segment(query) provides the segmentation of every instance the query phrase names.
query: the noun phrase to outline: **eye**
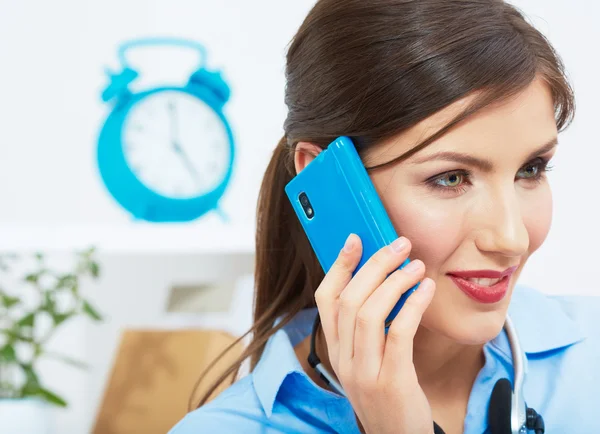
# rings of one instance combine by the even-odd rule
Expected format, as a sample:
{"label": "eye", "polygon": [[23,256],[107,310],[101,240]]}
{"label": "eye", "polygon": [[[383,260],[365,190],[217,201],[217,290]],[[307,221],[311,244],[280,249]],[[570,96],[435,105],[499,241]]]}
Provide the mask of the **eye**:
{"label": "eye", "polygon": [[517,173],[516,178],[519,179],[530,180],[534,181],[539,180],[543,177],[544,173],[552,169],[548,165],[548,161],[541,158],[536,158],[538,159],[533,160],[522,167]]}
{"label": "eye", "polygon": [[519,177],[527,179],[528,178],[534,178],[538,176],[540,169],[538,165],[531,164],[527,164],[529,165],[524,166],[517,174]]}
{"label": "eye", "polygon": [[436,184],[442,187],[455,188],[461,185],[464,181],[465,175],[461,173],[457,172],[448,173],[443,175],[435,180]]}
{"label": "eye", "polygon": [[429,179],[425,182],[428,187],[443,193],[453,193],[451,194],[461,193],[465,191],[469,183],[469,173],[461,170],[456,170],[437,175]]}

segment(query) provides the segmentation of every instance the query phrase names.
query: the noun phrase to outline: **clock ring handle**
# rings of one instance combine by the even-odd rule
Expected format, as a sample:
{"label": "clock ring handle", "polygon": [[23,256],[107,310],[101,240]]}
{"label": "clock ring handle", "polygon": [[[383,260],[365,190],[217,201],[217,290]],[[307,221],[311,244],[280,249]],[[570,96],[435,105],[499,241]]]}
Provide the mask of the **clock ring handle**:
{"label": "clock ring handle", "polygon": [[127,51],[136,48],[154,46],[167,46],[188,48],[197,51],[199,54],[199,64],[198,68],[202,67],[206,58],[206,50],[203,45],[195,41],[181,38],[156,37],[154,38],[143,38],[130,40],[124,43],[119,47],[118,54],[119,61],[123,67],[129,67],[126,56]]}

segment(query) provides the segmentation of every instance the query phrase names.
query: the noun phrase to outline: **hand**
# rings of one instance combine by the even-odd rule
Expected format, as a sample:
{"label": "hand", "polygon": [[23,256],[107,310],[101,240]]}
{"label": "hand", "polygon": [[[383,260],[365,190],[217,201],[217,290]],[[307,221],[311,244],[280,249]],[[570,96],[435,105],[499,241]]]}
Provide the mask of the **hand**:
{"label": "hand", "polygon": [[352,278],[352,273],[360,261],[362,250],[360,238],[353,234],[348,239],[344,248],[317,290],[315,296],[327,345],[330,362],[366,434],[433,434],[433,421],[430,405],[418,381],[413,361],[413,340],[423,314],[432,299],[435,289],[435,282],[428,278],[424,279],[417,290],[409,296],[404,305],[390,326],[387,337],[384,328],[384,321],[402,294],[423,278],[425,271],[424,263],[415,259],[401,270],[396,270],[408,256],[411,248],[410,242],[405,238],[400,238],[390,245],[380,249]]}

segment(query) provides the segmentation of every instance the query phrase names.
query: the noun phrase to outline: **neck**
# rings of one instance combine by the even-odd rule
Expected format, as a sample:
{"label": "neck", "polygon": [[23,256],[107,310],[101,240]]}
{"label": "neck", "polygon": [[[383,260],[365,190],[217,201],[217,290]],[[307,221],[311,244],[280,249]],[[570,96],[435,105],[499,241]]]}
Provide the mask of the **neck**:
{"label": "neck", "polygon": [[420,326],[414,340],[413,361],[417,375],[419,379],[419,383],[430,400],[440,400],[452,399],[457,396],[469,396],[476,377],[484,364],[483,345],[468,345],[460,344],[446,337]]}

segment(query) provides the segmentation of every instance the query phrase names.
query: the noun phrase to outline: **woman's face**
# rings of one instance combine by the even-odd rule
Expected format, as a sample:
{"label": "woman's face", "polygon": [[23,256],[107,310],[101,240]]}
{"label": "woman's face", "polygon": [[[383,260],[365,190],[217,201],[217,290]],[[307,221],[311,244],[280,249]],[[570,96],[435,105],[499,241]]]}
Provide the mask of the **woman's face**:
{"label": "woman's face", "polygon": [[[523,92],[509,101],[484,109],[438,140],[404,161],[372,172],[371,177],[399,234],[407,237],[412,243],[411,258],[421,259],[426,265],[426,275],[436,282],[437,292],[422,321],[422,326],[431,331],[439,333],[454,341],[466,344],[481,344],[495,337],[502,327],[515,283],[529,256],[540,247],[550,229],[552,210],[551,192],[545,174],[546,164],[554,154],[557,131],[552,100],[549,90],[542,81],[536,80]],[[407,151],[442,127],[455,116],[470,98],[468,97],[435,114],[406,132],[367,151],[364,157],[367,167],[385,162]],[[480,270],[490,270],[503,273],[503,280],[489,278],[495,275]]]}

